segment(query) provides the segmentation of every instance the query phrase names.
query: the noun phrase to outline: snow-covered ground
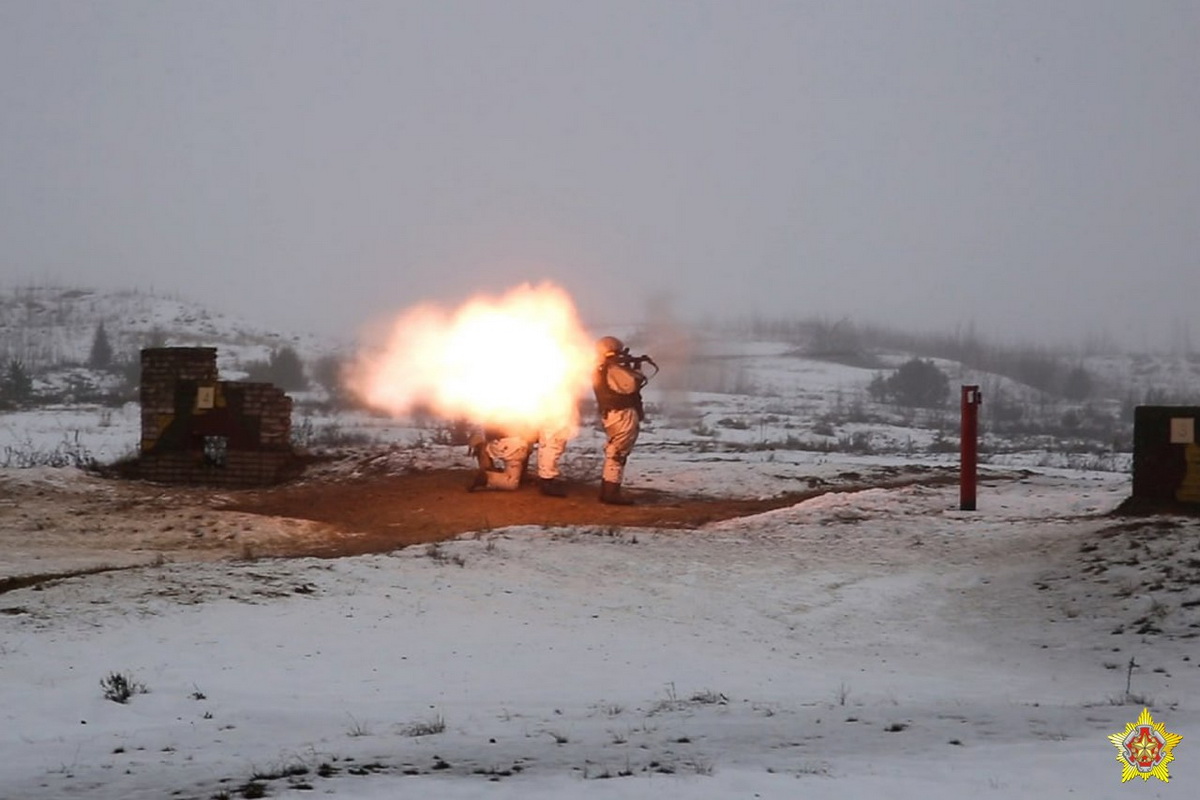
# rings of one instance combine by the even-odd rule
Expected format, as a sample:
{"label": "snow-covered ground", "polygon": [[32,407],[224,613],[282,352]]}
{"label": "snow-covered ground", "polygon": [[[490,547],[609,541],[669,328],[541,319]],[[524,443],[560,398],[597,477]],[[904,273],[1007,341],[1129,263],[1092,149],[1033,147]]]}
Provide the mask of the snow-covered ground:
{"label": "snow-covered ground", "polygon": [[[103,516],[126,506],[118,491],[61,464],[114,460],[134,452],[139,410],[69,407],[0,414],[0,522],[9,541],[55,536],[54,548],[5,550],[0,578],[106,564],[124,568],[0,592],[0,800],[286,797],[590,798],[997,797],[1191,797],[1200,786],[1200,525],[1195,518],[1109,516],[1130,491],[1127,453],[1100,460],[1115,471],[1090,471],[1056,451],[1010,451],[984,458],[978,512],[958,511],[958,487],[936,483],[833,493],[763,514],[679,532],[600,526],[488,529],[434,547],[334,560],[245,558],[223,560],[220,549],[155,559],[153,533],[188,530],[255,543],[322,534],[319,525],[223,512],[181,490],[121,513],[145,516],[147,545],[134,552],[104,553]],[[902,470],[954,466],[958,456],[935,449],[936,427],[853,419],[872,371],[801,358],[773,344],[707,363],[706,392],[654,389],[652,419],[629,465],[630,484],[694,497],[763,497]],[[467,465],[461,450],[425,423],[301,409],[293,428],[316,442],[346,437],[385,445],[399,469]],[[1145,704],[1181,741],[1170,780],[1123,785],[1110,735],[1136,719]],[[576,480],[596,480],[602,436],[587,426],[569,448],[563,468]],[[22,516],[19,498],[48,486],[78,490],[59,515]],[[118,703],[104,697],[115,675],[147,690]],[[98,516],[72,518],[94,491]],[[851,456],[842,443],[869,444]]]}
{"label": "snow-covered ground", "polygon": [[[957,511],[957,487],[912,487],[826,495],[792,507],[689,531],[516,528],[481,532],[441,546],[347,559],[164,564],[74,578],[0,595],[0,795],[6,799],[213,797],[401,797],[962,797],[1184,797],[1199,787],[1200,655],[1181,620],[1196,590],[1144,594],[1080,568],[1109,547],[1113,560],[1128,552],[1106,514],[1129,494],[1126,474],[1048,471],[988,475],[977,512]],[[1115,750],[1107,739],[1140,713],[1142,701],[1182,739],[1168,784],[1121,785]],[[778,489],[778,463],[744,462],[734,468],[647,455],[656,482],[715,494],[728,489],[730,473],[743,491]],[[1194,521],[1158,519],[1158,547],[1173,543],[1175,559],[1200,558]],[[123,704],[106,699],[100,682],[117,673],[148,689]],[[1164,633],[1140,635],[1128,622],[1159,603]],[[1124,702],[1129,659],[1138,664],[1131,677],[1134,702]],[[855,468],[835,459],[812,469]]]}

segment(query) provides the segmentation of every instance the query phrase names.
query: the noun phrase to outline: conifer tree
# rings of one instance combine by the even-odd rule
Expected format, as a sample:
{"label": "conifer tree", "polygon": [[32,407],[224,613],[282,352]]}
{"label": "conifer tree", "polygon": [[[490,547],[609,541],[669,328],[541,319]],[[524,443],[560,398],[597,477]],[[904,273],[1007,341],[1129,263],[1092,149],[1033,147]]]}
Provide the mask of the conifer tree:
{"label": "conifer tree", "polygon": [[33,397],[33,381],[27,369],[22,361],[16,358],[11,358],[0,377],[0,406],[5,405],[19,407],[28,402]]}
{"label": "conifer tree", "polygon": [[303,390],[307,388],[308,384],[301,359],[295,350],[287,345],[271,354],[269,366],[270,380],[277,386],[285,390]]}
{"label": "conifer tree", "polygon": [[89,358],[88,365],[95,369],[106,369],[111,366],[113,358],[113,350],[105,329],[104,322],[99,322],[94,335]]}

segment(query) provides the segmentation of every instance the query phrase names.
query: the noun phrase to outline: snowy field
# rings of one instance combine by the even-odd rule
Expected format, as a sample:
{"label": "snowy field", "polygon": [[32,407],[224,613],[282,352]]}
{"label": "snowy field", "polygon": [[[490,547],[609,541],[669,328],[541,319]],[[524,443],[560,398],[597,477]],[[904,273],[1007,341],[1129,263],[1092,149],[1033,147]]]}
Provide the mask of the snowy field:
{"label": "snowy field", "polygon": [[[1200,526],[1193,517],[1133,519],[1109,515],[1130,493],[1129,471],[1066,469],[1053,453],[1012,453],[983,465],[978,512],[960,512],[957,485],[915,485],[831,493],[779,510],[681,532],[612,527],[486,529],[437,546],[335,560],[154,559],[152,553],[114,554],[110,563],[136,566],[0,592],[0,800],[283,797],[396,798],[1194,797],[1200,791]],[[635,487],[706,497],[766,497],[887,469],[948,468],[956,455],[929,453],[930,429],[848,424],[824,434],[812,422],[861,389],[870,371],[784,357],[776,348],[721,377],[742,390],[691,394],[685,406],[652,397],[657,414],[630,462],[628,481]],[[108,460],[131,454],[139,422],[137,409],[65,408],[0,415],[0,487],[35,493],[45,481],[89,491],[98,479],[44,463],[46,454]],[[1124,784],[1110,736],[1146,707],[1182,736],[1170,781]],[[467,467],[461,448],[437,443],[435,432],[403,421],[302,415],[295,423],[316,432],[335,426],[378,443],[397,442],[411,467]],[[245,515],[214,523],[225,512],[200,505],[185,512],[249,538],[312,534],[311,525]],[[595,482],[601,436],[587,426],[567,452],[567,474]],[[861,455],[813,450],[814,436],[834,442],[864,432],[885,447]],[[78,561],[18,563],[8,551],[0,576],[80,566]],[[0,521],[18,525],[21,500],[0,496]],[[126,703],[107,699],[115,676],[133,690]]]}
{"label": "snowy field", "polygon": [[[1083,553],[1117,523],[1105,515],[1129,493],[1127,475],[1054,471],[986,475],[977,512],[957,511],[957,487],[913,487],[828,495],[785,509],[690,531],[519,528],[482,532],[439,547],[348,559],[172,564],[74,578],[0,595],[0,798],[330,797],[819,797],[1185,797],[1200,785],[1200,763],[1188,743],[1200,740],[1200,654],[1185,629],[1141,636],[1125,623],[1159,601],[1181,611],[1195,594],[1121,592],[1081,571]],[[1182,740],[1168,783],[1122,785],[1114,748],[1105,738],[1134,720],[1142,707],[1124,698],[1128,659],[1136,659],[1131,688]],[[663,482],[720,492],[724,471],[704,462],[646,458]],[[1194,522],[1158,520],[1177,556],[1198,557]],[[761,461],[735,469],[741,489],[771,490],[779,465]],[[147,689],[122,704],[106,699],[100,682],[116,672]]]}

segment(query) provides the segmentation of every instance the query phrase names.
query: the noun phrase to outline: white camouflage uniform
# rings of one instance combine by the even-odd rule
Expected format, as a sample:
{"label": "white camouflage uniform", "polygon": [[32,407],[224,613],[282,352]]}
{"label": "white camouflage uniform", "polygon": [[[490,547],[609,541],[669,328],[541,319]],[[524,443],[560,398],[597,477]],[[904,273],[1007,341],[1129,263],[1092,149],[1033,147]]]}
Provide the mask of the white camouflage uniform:
{"label": "white camouflage uniform", "polygon": [[[493,465],[501,465],[499,470],[489,470],[485,472],[487,489],[514,490],[519,487],[533,444],[531,436],[509,435],[498,438],[488,439],[484,444],[484,453]],[[537,477],[545,481],[554,480],[560,476],[559,462],[569,440],[569,430],[564,428],[553,431],[540,431],[537,437]]]}
{"label": "white camouflage uniform", "polygon": [[605,446],[605,458],[602,471],[602,479],[607,482],[618,485],[622,483],[626,462],[632,452],[640,431],[640,422],[637,410],[633,408],[611,409],[603,415],[602,422],[607,438]]}
{"label": "white camouflage uniform", "polygon": [[523,469],[531,448],[530,441],[520,436],[506,436],[501,438],[487,440],[484,446],[485,455],[495,463],[503,465],[501,470],[488,470],[484,473],[486,477],[486,489],[515,490],[519,486]]}
{"label": "white camouflage uniform", "polygon": [[545,481],[557,479],[560,475],[559,462],[565,450],[569,437],[569,432],[566,428],[548,432],[544,430],[539,433],[537,463],[537,470],[538,478]]}

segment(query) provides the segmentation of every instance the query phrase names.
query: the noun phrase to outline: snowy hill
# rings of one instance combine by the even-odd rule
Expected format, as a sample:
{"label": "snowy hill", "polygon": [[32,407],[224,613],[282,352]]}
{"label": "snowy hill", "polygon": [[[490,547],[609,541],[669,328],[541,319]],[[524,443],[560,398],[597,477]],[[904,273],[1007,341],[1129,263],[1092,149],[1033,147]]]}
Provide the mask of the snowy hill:
{"label": "snowy hill", "polygon": [[[296,352],[310,373],[319,360],[338,352],[338,345],[309,334],[274,332],[185,300],[134,291],[102,291],[83,288],[25,287],[0,292],[0,390],[14,365],[29,379],[30,393],[23,402],[5,402],[4,391],[0,391],[0,466],[71,466],[97,461],[107,462],[130,455],[136,446],[140,422],[136,400],[140,369],[140,349],[149,346],[216,346],[220,371],[224,379],[245,379],[253,365],[266,363],[272,354],[288,347]],[[94,345],[101,334],[107,342],[111,359],[103,368],[90,364]]]}
{"label": "snowy hill", "polygon": [[246,361],[265,359],[271,351],[288,345],[305,357],[315,357],[329,351],[333,346],[307,334],[270,331],[185,300],[135,291],[102,291],[83,288],[29,287],[0,291],[0,360],[6,363],[16,357],[34,372],[58,367],[86,365],[98,327],[104,325],[116,361],[135,361],[140,348],[153,344],[168,346],[217,346],[222,368],[237,371]]}

